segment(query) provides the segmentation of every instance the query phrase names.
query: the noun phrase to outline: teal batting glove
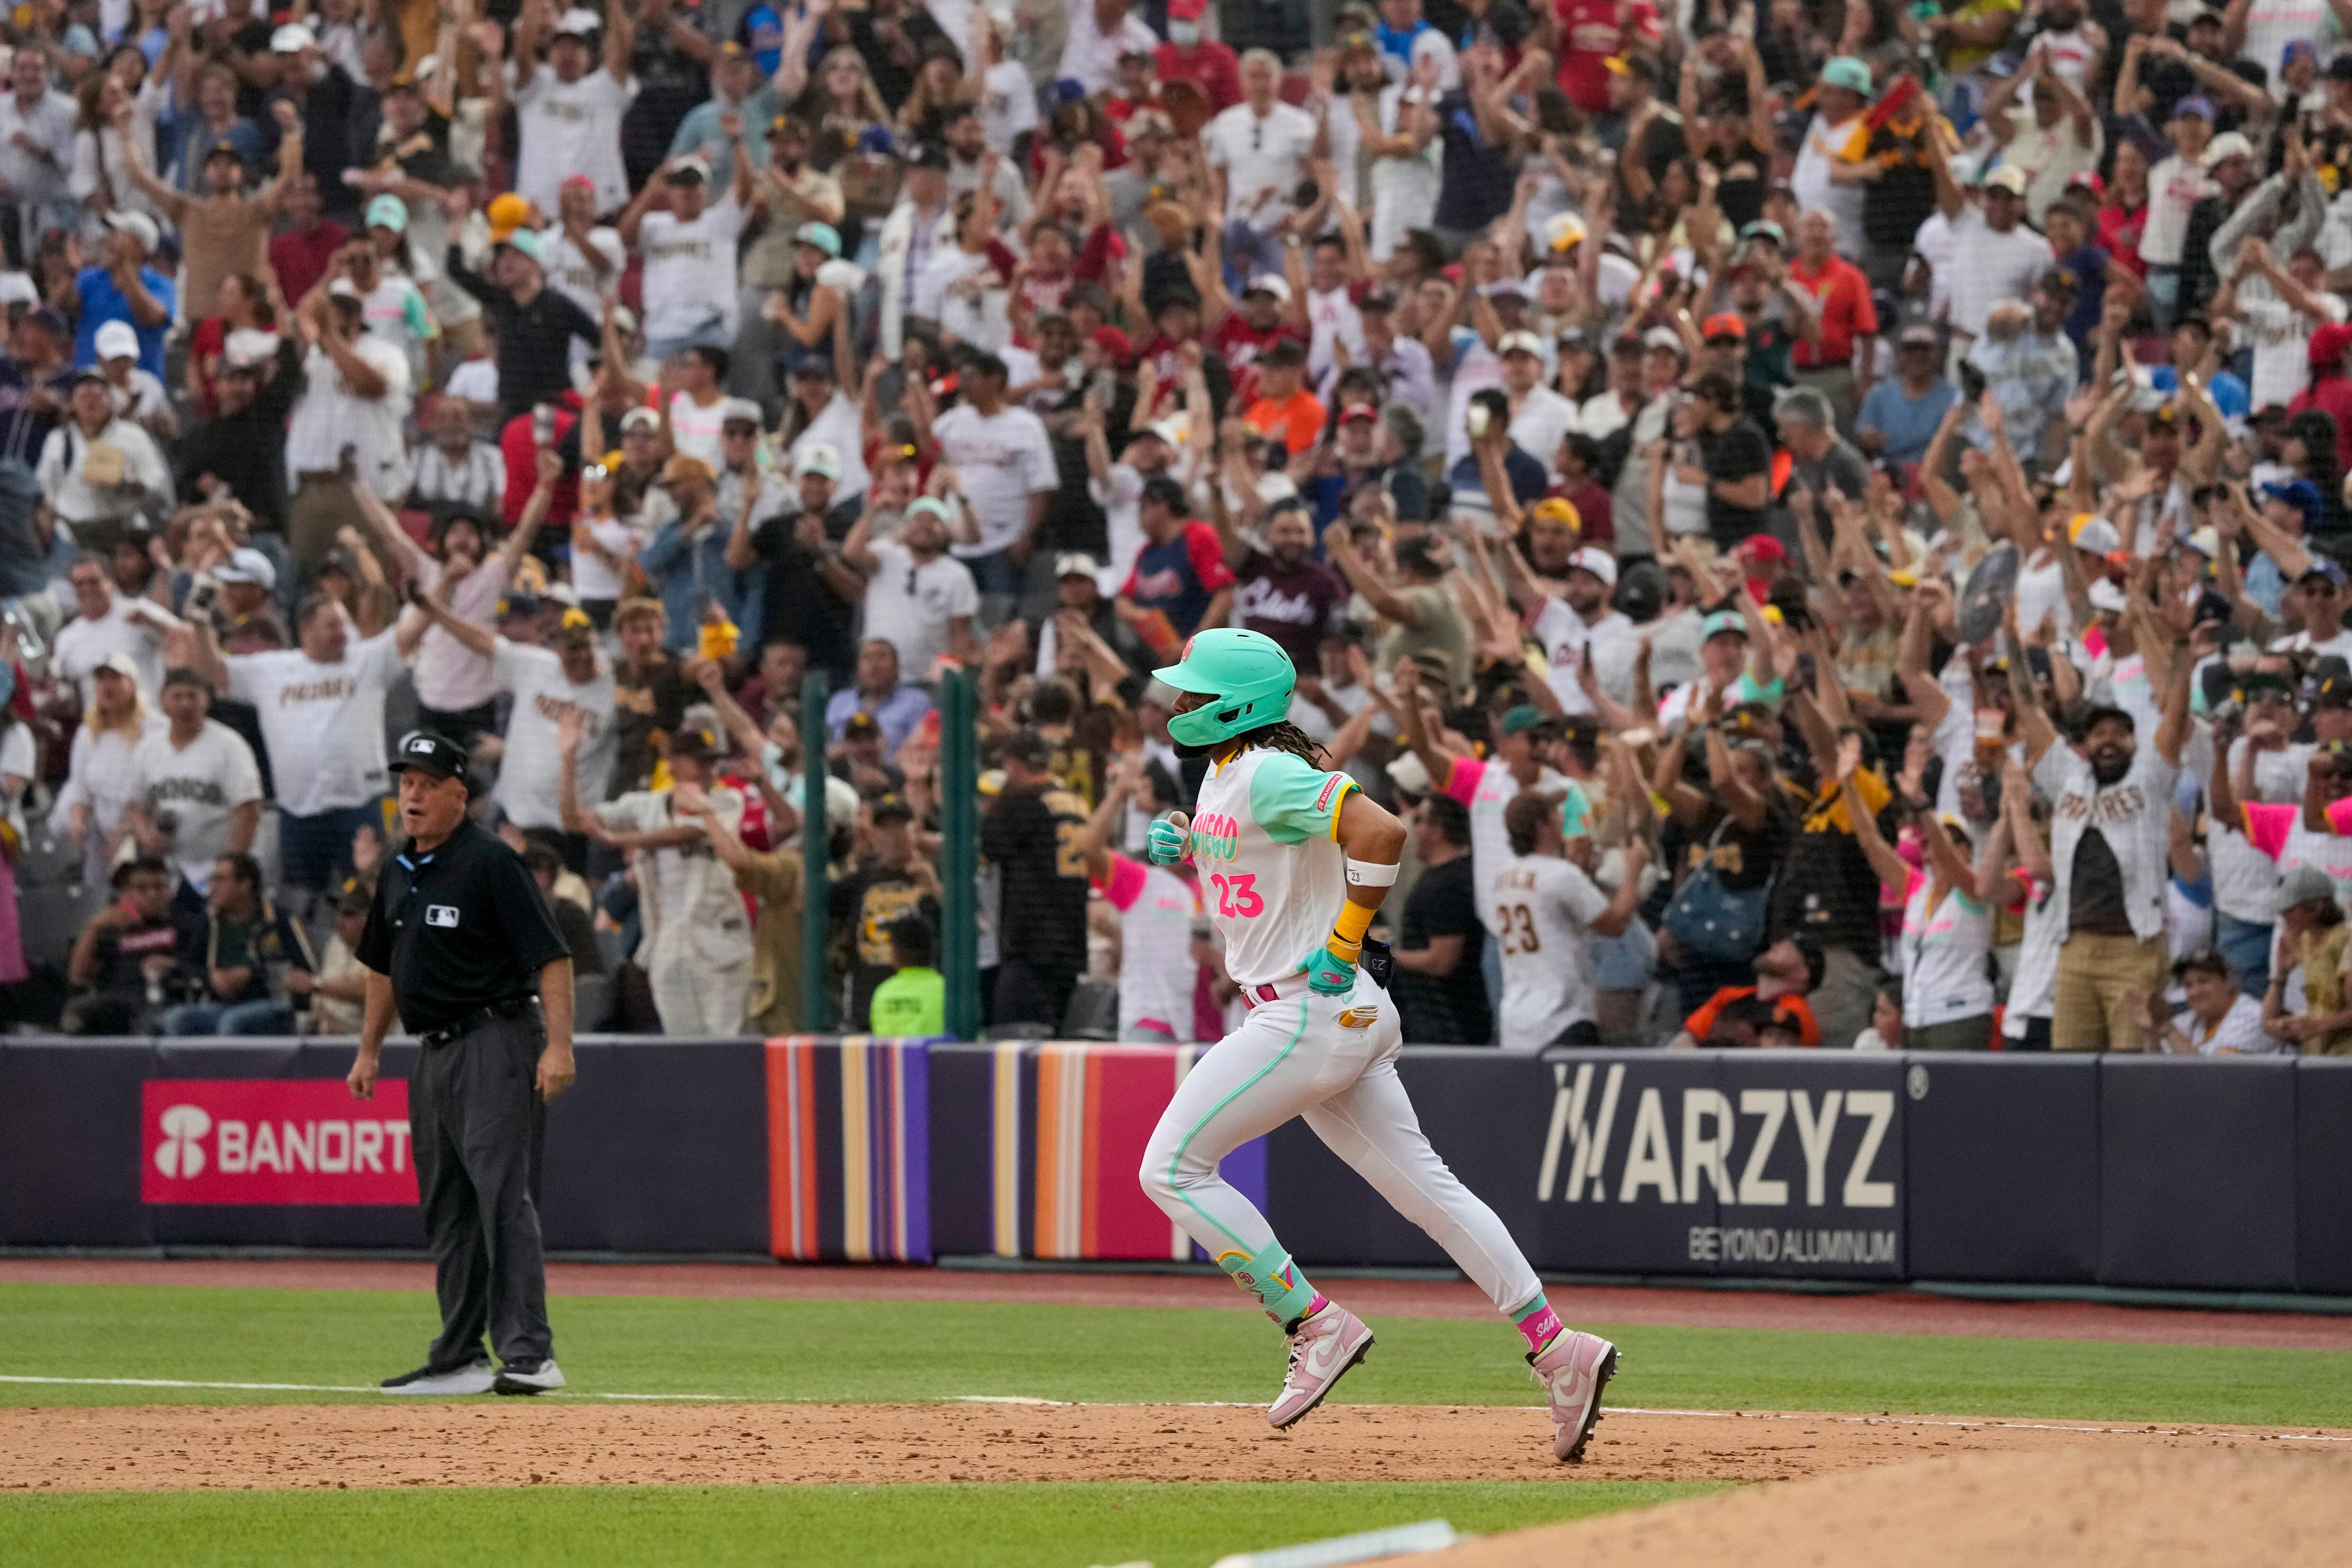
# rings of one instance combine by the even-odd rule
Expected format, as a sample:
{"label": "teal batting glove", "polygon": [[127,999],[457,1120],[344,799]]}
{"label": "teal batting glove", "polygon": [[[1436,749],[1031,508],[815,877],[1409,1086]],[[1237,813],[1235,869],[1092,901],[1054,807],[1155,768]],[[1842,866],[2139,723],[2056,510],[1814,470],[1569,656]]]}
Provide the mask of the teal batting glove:
{"label": "teal batting glove", "polygon": [[1307,957],[1302,966],[1309,978],[1309,990],[1318,994],[1338,996],[1349,994],[1355,986],[1359,964],[1338,956],[1328,945],[1318,945]]}
{"label": "teal batting glove", "polygon": [[1168,866],[1176,864],[1184,858],[1189,844],[1190,833],[1164,817],[1152,820],[1147,831],[1147,849],[1149,858],[1154,865]]}

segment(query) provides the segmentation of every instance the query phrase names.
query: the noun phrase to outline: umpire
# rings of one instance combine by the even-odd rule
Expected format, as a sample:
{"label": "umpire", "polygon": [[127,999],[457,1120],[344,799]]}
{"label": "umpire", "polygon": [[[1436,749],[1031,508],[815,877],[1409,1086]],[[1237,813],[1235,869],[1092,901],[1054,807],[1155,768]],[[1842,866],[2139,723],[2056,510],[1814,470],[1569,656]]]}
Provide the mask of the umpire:
{"label": "umpire", "polygon": [[[572,961],[525,862],[467,814],[470,792],[465,752],[446,737],[419,730],[403,737],[392,764],[406,848],[385,860],[356,955],[368,971],[361,1045],[347,1080],[355,1098],[372,1098],[383,1040],[394,1010],[421,1038],[410,1094],[411,1132],[443,1326],[424,1367],[382,1384],[390,1394],[535,1394],[562,1387],[545,1307],[544,1266],[535,1194],[540,1183],[544,1104],[573,1081]],[[495,1374],[481,1345],[487,1329],[502,1365]]]}

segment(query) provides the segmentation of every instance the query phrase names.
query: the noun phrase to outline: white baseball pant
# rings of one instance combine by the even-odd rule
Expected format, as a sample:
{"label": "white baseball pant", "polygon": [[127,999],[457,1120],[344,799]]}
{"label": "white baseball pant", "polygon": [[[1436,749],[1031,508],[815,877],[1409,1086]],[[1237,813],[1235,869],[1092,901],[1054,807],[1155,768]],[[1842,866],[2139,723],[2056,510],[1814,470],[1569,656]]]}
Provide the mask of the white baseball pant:
{"label": "white baseball pant", "polygon": [[[1256,1205],[1221,1176],[1217,1164],[1231,1150],[1297,1117],[1403,1215],[1425,1230],[1507,1316],[1538,1298],[1542,1285],[1495,1211],[1461,1184],[1429,1143],[1395,1068],[1402,1035],[1396,1005],[1368,977],[1360,976],[1349,997],[1331,997],[1306,991],[1257,1005],[1236,1030],[1202,1056],[1179,1086],[1150,1140],[1140,1173],[1142,1187],[1210,1256],[1262,1254],[1276,1238]],[[1378,1015],[1366,1027],[1348,1027],[1339,1021],[1343,1011],[1370,1008]]]}
{"label": "white baseball pant", "polygon": [[743,1033],[751,982],[751,966],[749,960],[715,968],[688,940],[665,943],[646,963],[654,1005],[665,1036],[721,1037]]}

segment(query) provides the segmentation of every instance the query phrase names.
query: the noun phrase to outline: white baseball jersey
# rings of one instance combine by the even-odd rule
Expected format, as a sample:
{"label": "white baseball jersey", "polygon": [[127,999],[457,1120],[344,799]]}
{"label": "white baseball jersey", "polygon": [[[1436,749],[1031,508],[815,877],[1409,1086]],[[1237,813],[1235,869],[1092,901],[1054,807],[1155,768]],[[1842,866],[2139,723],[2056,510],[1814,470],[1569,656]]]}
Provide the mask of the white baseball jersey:
{"label": "white baseball jersey", "polygon": [[1554,1044],[1570,1026],[1596,1019],[1591,949],[1592,922],[1608,910],[1612,900],[1576,866],[1556,856],[1512,856],[1483,883],[1482,913],[1496,933],[1504,979],[1499,1037],[1503,1049],[1531,1051]]}
{"label": "white baseball jersey", "polygon": [[1562,600],[1548,599],[1530,628],[1546,653],[1549,682],[1566,714],[1585,715],[1593,710],[1578,678],[1579,666],[1588,647],[1592,655],[1596,678],[1604,693],[1621,703],[1631,701],[1633,669],[1643,636],[1622,612],[1611,611],[1596,623],[1588,624]]}
{"label": "white baseball jersey", "polygon": [[1346,897],[1345,857],[1336,839],[1341,804],[1355,783],[1345,773],[1321,771],[1292,753],[1254,746],[1213,767],[1201,788],[1192,825],[1192,856],[1199,879],[1202,902],[1223,939],[1228,973],[1237,984],[1255,987],[1299,973],[1309,954],[1324,942]]}
{"label": "white baseball jersey", "polygon": [[388,790],[383,718],[386,689],[401,668],[393,629],[369,639],[349,638],[342,658],[333,663],[316,662],[299,648],[226,656],[229,695],[257,709],[262,734],[273,764],[277,803],[282,812],[307,816],[362,805]]}
{"label": "white baseball jersey", "polygon": [[[1525,786],[1547,793],[1564,793],[1562,831],[1570,837],[1588,832],[1589,804],[1580,787],[1551,769],[1544,768],[1534,785],[1522,786],[1506,765],[1465,755],[1455,758],[1443,790],[1463,804],[1469,815],[1474,874],[1483,889],[1513,858],[1504,820],[1506,809]],[[1501,936],[1490,900],[1482,900],[1479,913],[1490,934]]]}
{"label": "white baseball jersey", "polygon": [[1952,889],[1930,911],[1927,905],[1934,879],[1916,869],[1911,873],[1897,949],[1904,984],[1905,1027],[1923,1028],[1991,1013],[1996,999],[1985,962],[1991,940],[1994,910],[1990,904],[1972,900]]}
{"label": "white baseball jersey", "polygon": [[1175,873],[1113,852],[1108,878],[1096,884],[1119,915],[1121,943],[1118,1026],[1119,1040],[1192,1042],[1194,1037],[1194,1003],[1200,970],[1190,951],[1192,921],[1202,910],[1199,892]]}

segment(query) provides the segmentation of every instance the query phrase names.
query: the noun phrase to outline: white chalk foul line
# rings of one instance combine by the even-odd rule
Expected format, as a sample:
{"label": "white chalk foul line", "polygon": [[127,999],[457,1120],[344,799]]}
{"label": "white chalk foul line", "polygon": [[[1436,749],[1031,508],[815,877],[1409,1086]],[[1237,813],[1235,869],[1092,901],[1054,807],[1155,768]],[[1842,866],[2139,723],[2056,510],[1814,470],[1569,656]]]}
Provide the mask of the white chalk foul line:
{"label": "white chalk foul line", "polygon": [[0,1374],[0,1383],[24,1384],[138,1387],[247,1391],[331,1392],[371,1393],[378,1391],[367,1385],[315,1385],[278,1383],[241,1383],[162,1379],[116,1378],[90,1378]]}
{"label": "white chalk foul line", "polygon": [[[375,1385],[321,1385],[279,1383],[226,1382],[167,1379],[100,1378],[0,1374],[0,1384],[83,1386],[189,1389],[236,1391],[382,1393]],[[555,1392],[555,1397],[664,1402],[677,1401],[738,1402],[745,1396],[707,1394],[656,1394],[607,1393],[565,1390]]]}

